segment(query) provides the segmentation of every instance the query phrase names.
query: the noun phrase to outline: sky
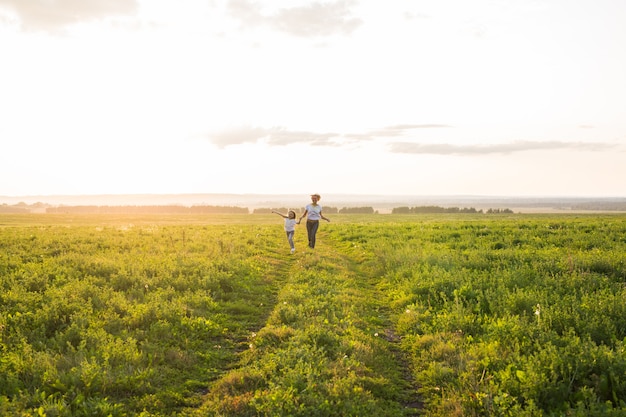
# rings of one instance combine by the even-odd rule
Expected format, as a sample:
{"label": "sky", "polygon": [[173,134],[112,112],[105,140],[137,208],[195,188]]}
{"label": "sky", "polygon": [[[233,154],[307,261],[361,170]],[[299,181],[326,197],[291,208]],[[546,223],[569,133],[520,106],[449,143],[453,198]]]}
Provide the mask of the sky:
{"label": "sky", "polygon": [[359,0],[350,1],[258,0],[0,0],[0,196],[55,195],[228,193],[243,194],[311,194],[543,196],[626,197],[626,1],[620,0]]}

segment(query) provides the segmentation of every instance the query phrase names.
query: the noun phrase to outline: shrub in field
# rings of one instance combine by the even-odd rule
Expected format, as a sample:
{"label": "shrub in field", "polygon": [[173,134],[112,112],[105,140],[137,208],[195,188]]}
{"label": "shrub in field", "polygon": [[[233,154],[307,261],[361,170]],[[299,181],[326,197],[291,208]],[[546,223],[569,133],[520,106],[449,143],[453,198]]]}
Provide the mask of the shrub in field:
{"label": "shrub in field", "polygon": [[2,356],[0,363],[0,410],[3,415],[18,415],[34,409],[34,414],[52,416],[168,414],[197,403],[210,380],[233,361],[243,335],[262,324],[276,284],[268,258],[256,257],[259,248],[242,243],[240,226],[172,226],[162,227],[106,226],[90,223],[77,226],[21,226],[0,229],[0,241],[3,251],[0,255],[0,329]]}
{"label": "shrub in field", "polygon": [[369,311],[361,311],[366,303],[363,299],[365,293],[356,290],[362,284],[337,256],[326,253],[324,257],[306,256],[293,265],[287,283],[281,290],[274,310],[268,320],[268,325],[251,336],[249,349],[243,353],[240,367],[219,380],[208,395],[205,403],[194,415],[216,414],[229,415],[359,416],[364,415],[399,416],[404,414],[399,401],[404,386],[397,384],[398,371],[386,350],[386,343],[367,331]]}
{"label": "shrub in field", "polygon": [[[385,238],[376,238],[376,227],[360,241],[376,255],[374,262],[384,266],[382,286],[388,289],[389,303],[396,310],[396,329],[403,339],[403,347],[411,356],[412,368],[425,402],[428,415],[601,415],[618,415],[626,409],[626,385],[623,379],[623,342],[626,335],[624,274],[626,270],[623,256],[626,246],[617,236],[623,231],[623,218],[610,216],[606,218],[561,217],[556,219],[477,220],[424,223],[419,230],[419,238],[390,242]],[[386,225],[381,235],[390,233]]]}
{"label": "shrub in field", "polygon": [[626,335],[626,244],[624,216],[479,215],[450,213],[434,215],[338,215],[321,231],[317,249],[289,255],[281,225],[270,214],[247,217],[197,217],[28,217],[33,223],[8,222],[0,231],[0,415],[80,416],[95,415],[128,416],[255,416],[260,415],[343,416],[480,416],[617,416],[626,413],[626,360],[624,354]]}

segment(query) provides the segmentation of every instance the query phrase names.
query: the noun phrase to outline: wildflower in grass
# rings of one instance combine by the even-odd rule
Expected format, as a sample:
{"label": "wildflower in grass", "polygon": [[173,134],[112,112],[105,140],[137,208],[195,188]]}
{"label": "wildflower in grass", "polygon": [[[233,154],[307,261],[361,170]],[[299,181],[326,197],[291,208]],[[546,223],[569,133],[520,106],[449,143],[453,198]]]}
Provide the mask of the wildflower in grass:
{"label": "wildflower in grass", "polygon": [[535,314],[537,318],[537,321],[540,325],[541,321],[541,308],[539,304],[537,304],[535,309],[534,314]]}

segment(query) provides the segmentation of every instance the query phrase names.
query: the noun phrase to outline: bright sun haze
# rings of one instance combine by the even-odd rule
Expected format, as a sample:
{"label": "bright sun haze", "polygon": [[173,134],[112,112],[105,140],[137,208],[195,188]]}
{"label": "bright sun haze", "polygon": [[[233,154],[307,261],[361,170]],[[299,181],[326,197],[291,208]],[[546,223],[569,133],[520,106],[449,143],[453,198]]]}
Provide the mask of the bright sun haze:
{"label": "bright sun haze", "polygon": [[0,155],[0,195],[171,193],[343,193],[397,195],[623,196],[626,161],[626,3],[621,0],[514,2],[448,0],[443,2],[369,1],[352,2],[195,0],[176,2],[161,0],[113,0],[106,2],[0,2],[0,46],[4,54],[0,72],[0,139],[3,149]]}

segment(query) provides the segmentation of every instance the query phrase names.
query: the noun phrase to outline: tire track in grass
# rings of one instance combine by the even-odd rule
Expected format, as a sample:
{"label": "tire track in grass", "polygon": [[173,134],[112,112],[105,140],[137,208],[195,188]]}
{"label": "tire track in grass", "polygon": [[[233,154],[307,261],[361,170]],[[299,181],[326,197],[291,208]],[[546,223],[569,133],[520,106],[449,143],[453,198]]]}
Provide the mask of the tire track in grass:
{"label": "tire track in grass", "polygon": [[360,266],[362,258],[320,233],[321,244],[314,250],[305,250],[277,261],[276,273],[285,275],[277,279],[284,283],[277,296],[277,302],[264,327],[250,337],[248,348],[241,353],[239,366],[223,376],[211,388],[202,407],[184,415],[254,416],[261,415],[344,416],[399,416],[414,415],[418,411],[410,401],[409,393],[414,392],[405,372],[405,361],[395,343],[384,306],[376,290],[375,277],[369,276]]}
{"label": "tire track in grass", "polygon": [[393,360],[388,365],[394,369],[395,383],[402,388],[400,401],[404,409],[405,415],[419,415],[423,409],[424,405],[417,392],[418,387],[412,372],[408,355],[401,347],[401,339],[396,333],[391,308],[388,304],[387,298],[382,292],[378,268],[372,269],[370,265],[373,255],[365,250],[361,245],[349,245],[341,251],[353,275],[360,278],[357,283],[366,301],[365,313],[366,320],[375,336],[383,340],[388,357]]}

